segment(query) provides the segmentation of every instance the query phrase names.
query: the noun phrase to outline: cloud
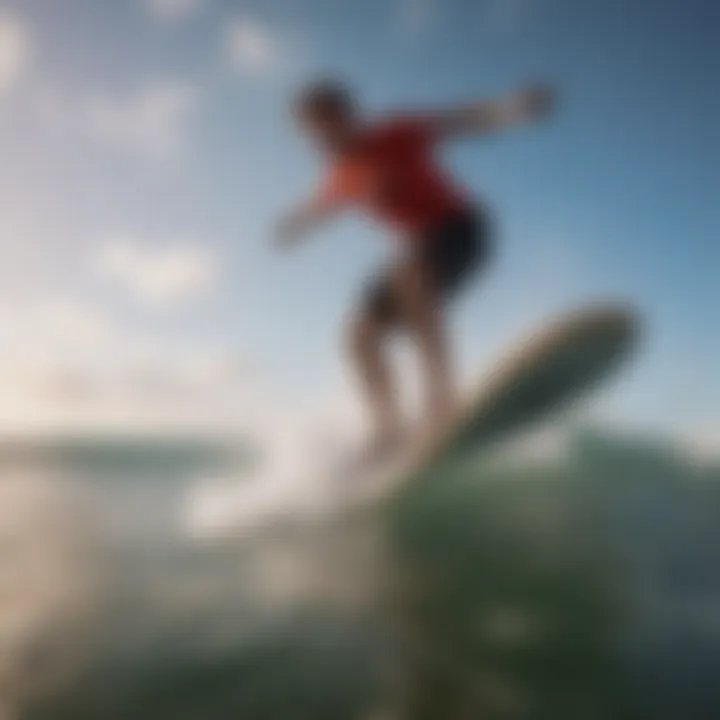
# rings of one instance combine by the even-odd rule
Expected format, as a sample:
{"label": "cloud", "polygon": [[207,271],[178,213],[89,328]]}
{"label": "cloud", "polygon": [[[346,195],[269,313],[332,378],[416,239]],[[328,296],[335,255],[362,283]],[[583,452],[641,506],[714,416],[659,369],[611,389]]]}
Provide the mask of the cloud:
{"label": "cloud", "polygon": [[29,53],[29,37],[26,29],[21,22],[9,15],[0,15],[0,95],[11,89],[18,79],[26,65]]}
{"label": "cloud", "polygon": [[132,149],[158,156],[166,156],[174,154],[182,148],[187,124],[190,116],[197,104],[197,90],[189,84],[176,82],[161,82],[146,87],[135,94],[123,98],[109,96],[92,99],[84,104],[82,121],[92,136],[101,141],[122,149]]}
{"label": "cloud", "polygon": [[190,244],[159,247],[151,247],[126,238],[118,237],[107,242],[93,259],[93,267],[103,277],[113,281],[147,306],[166,309],[196,298],[212,289],[218,278],[219,270],[217,263],[210,253]]}
{"label": "cloud", "polygon": [[146,435],[180,432],[224,432],[252,424],[256,406],[256,373],[233,346],[218,340],[210,344],[190,335],[169,336],[160,329],[125,324],[118,314],[84,298],[51,295],[21,299],[3,298],[0,307],[0,397],[0,432],[11,435],[44,433],[51,434],[136,433]]}
{"label": "cloud", "polygon": [[228,32],[227,47],[230,59],[234,66],[243,71],[254,74],[260,74],[270,72],[278,68],[282,59],[282,50],[280,41],[271,30],[254,19],[248,18],[241,18],[234,21],[231,25]]}
{"label": "cloud", "polygon": [[185,149],[189,124],[199,103],[199,90],[190,82],[163,80],[147,83],[124,94],[108,92],[92,95],[71,93],[61,87],[41,83],[32,88],[30,108],[35,119],[56,134],[77,140],[90,141],[123,152],[129,151],[157,159],[170,159],[178,156]]}
{"label": "cloud", "polygon": [[196,540],[210,539],[271,524],[276,521],[285,522],[290,517],[297,519],[317,518],[350,500],[353,495],[340,479],[343,466],[360,445],[363,433],[361,415],[356,399],[343,395],[330,396],[329,402],[318,401],[313,409],[300,406],[289,398],[275,398],[261,382],[255,382],[252,401],[245,416],[245,426],[238,426],[261,450],[261,461],[252,473],[244,472],[240,482],[236,476],[204,479],[191,488],[187,494],[182,519],[186,532]]}
{"label": "cloud", "polygon": [[6,341],[10,338],[26,350],[33,347],[37,348],[35,341],[41,337],[43,343],[63,340],[68,346],[78,349],[106,341],[109,324],[104,313],[94,306],[71,299],[60,296],[40,298],[23,302],[3,300],[0,312],[0,334]]}
{"label": "cloud", "polygon": [[44,402],[47,389],[57,375],[63,373],[69,368],[86,367],[105,348],[112,345],[115,333],[113,325],[106,315],[91,304],[59,296],[48,296],[23,299],[4,298],[0,306],[0,336],[2,340],[2,352],[0,356],[0,391],[4,401],[0,413],[0,421],[7,430],[45,420],[44,414],[40,409]]}
{"label": "cloud", "polygon": [[186,18],[198,11],[204,3],[204,0],[144,0],[146,7],[154,16],[163,21],[174,21]]}

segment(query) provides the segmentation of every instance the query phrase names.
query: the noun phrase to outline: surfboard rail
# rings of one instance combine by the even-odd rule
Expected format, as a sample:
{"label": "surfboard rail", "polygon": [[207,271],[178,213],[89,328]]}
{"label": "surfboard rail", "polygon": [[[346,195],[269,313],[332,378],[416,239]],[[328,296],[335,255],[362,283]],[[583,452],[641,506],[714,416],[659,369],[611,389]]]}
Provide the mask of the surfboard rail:
{"label": "surfboard rail", "polygon": [[475,450],[490,442],[557,412],[585,395],[613,372],[636,346],[640,335],[639,315],[628,303],[599,303],[574,310],[555,319],[514,344],[479,381],[454,419],[433,435],[423,438],[401,459],[384,470],[364,488],[366,501],[392,492],[395,488],[404,486],[420,474],[431,473],[434,468],[448,459],[469,450]]}

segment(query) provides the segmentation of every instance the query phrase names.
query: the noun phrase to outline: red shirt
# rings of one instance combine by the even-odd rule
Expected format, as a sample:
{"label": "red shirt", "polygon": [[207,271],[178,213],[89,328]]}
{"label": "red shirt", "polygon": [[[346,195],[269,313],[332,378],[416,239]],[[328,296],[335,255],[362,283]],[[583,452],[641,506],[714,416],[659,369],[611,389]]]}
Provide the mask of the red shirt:
{"label": "red shirt", "polygon": [[469,206],[466,198],[443,173],[434,156],[437,135],[432,122],[421,118],[405,117],[387,119],[362,131],[350,150],[335,157],[320,191],[321,200],[331,206],[348,205],[359,206],[378,219],[403,232],[416,233],[433,226],[450,214]]}

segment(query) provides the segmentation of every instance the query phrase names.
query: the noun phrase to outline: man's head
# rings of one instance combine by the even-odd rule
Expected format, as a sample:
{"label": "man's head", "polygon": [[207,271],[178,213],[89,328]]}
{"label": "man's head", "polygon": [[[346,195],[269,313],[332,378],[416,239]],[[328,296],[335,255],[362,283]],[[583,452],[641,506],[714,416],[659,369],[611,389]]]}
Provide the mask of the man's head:
{"label": "man's head", "polygon": [[357,116],[355,101],[349,90],[340,83],[329,81],[313,84],[303,89],[295,99],[294,114],[304,132],[308,133],[323,148],[331,151],[341,149],[351,140],[356,126]]}

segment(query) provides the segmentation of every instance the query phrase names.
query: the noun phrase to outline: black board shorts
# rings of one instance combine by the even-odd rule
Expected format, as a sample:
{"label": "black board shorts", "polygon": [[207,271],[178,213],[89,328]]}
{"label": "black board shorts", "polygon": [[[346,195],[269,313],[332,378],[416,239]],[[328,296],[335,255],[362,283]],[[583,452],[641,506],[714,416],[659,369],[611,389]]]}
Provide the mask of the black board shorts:
{"label": "black board shorts", "polygon": [[[490,255],[492,223],[486,210],[462,210],[449,216],[435,226],[424,231],[421,237],[413,240],[415,250],[431,277],[443,300],[449,300],[463,287],[468,279],[485,267]],[[363,311],[378,322],[395,325],[401,319],[399,305],[387,272],[373,278],[368,285],[364,299]]]}

